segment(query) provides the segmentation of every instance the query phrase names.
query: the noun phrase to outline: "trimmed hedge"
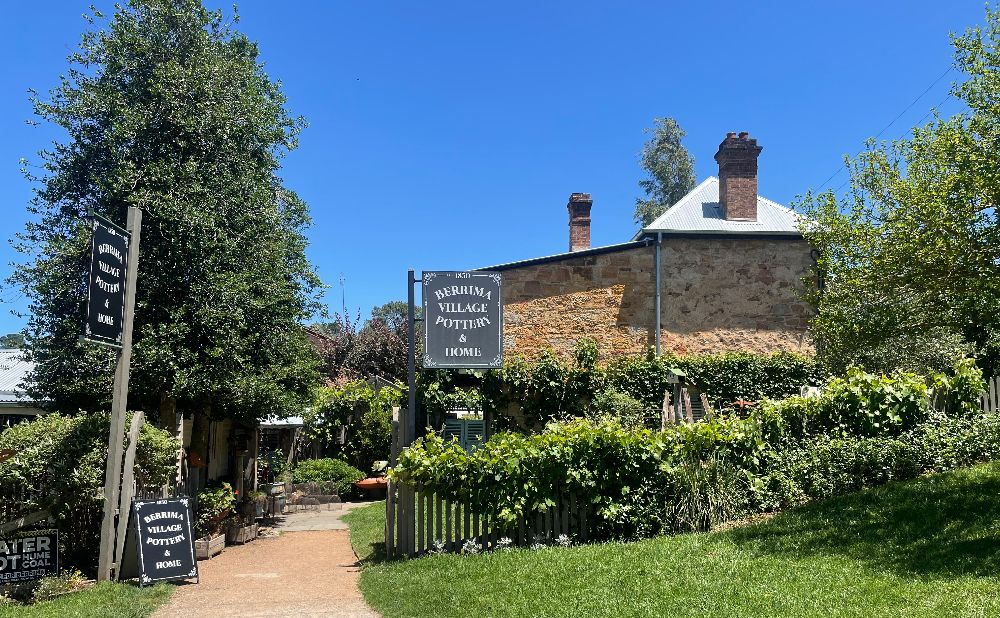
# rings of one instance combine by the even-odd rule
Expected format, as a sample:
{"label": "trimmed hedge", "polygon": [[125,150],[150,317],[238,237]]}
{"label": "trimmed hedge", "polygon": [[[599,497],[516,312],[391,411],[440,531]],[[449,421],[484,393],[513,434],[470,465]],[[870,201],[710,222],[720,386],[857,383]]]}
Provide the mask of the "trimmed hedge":
{"label": "trimmed hedge", "polygon": [[551,507],[557,494],[570,491],[591,504],[595,514],[594,533],[597,538],[630,538],[674,530],[703,529],[734,516],[776,508],[809,498],[822,497],[893,479],[991,458],[1000,450],[1000,421],[994,416],[982,416],[977,404],[983,376],[971,361],[961,361],[951,373],[923,377],[907,373],[877,376],[857,370],[828,382],[821,397],[765,401],[744,418],[730,415],[699,423],[678,425],[661,432],[625,428],[613,421],[570,420],[550,423],[541,434],[498,433],[473,453],[467,453],[456,443],[431,434],[404,450],[391,476],[398,481],[423,484],[424,488],[471,505],[475,510],[495,512],[498,519],[511,525],[526,513]]}
{"label": "trimmed hedge", "polygon": [[351,491],[353,482],[365,479],[365,474],[347,463],[336,459],[328,458],[301,460],[292,471],[292,478],[294,483],[331,483],[339,495],[344,496]]}

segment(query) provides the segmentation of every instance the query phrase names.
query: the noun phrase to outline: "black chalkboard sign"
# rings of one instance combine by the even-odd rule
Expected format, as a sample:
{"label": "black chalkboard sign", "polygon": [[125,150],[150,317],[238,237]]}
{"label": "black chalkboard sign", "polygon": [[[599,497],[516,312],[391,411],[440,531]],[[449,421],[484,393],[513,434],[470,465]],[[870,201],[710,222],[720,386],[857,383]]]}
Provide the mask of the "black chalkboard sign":
{"label": "black chalkboard sign", "polygon": [[85,339],[120,346],[122,342],[124,315],[127,261],[129,240],[129,234],[113,225],[96,217],[92,218],[92,233],[91,264],[88,284],[87,313],[85,325]]}
{"label": "black chalkboard sign", "polygon": [[198,574],[194,548],[190,500],[186,497],[149,501],[133,501],[132,516],[135,535],[138,578],[141,586],[161,581],[196,578]]}
{"label": "black chalkboard sign", "polygon": [[58,534],[56,530],[36,530],[16,533],[0,537],[0,585],[34,580],[58,574],[59,567],[58,544]]}

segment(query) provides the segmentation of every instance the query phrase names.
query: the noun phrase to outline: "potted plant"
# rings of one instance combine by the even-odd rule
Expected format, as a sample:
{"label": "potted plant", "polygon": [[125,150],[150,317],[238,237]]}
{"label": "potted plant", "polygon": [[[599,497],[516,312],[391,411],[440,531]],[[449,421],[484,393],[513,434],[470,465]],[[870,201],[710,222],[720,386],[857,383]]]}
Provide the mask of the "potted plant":
{"label": "potted plant", "polygon": [[261,518],[264,516],[264,512],[268,495],[262,491],[252,491],[247,493],[247,500],[253,503],[254,511],[254,518]]}
{"label": "potted plant", "polygon": [[225,547],[226,538],[225,534],[227,518],[232,515],[235,504],[235,497],[232,487],[227,483],[223,483],[219,488],[205,488],[197,493],[197,512],[195,524],[195,528],[199,538],[195,540],[195,551],[197,559],[206,559],[222,552]]}
{"label": "potted plant", "polygon": [[353,487],[365,497],[371,499],[378,499],[385,498],[388,485],[388,479],[385,473],[388,467],[388,461],[375,461],[371,469],[371,475],[366,478],[353,482]]}

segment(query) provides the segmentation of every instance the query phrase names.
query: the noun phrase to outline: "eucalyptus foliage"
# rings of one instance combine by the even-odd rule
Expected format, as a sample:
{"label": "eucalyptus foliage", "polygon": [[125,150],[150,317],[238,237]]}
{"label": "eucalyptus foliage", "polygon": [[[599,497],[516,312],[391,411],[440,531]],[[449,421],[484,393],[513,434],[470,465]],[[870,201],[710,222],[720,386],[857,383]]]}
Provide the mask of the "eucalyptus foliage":
{"label": "eucalyptus foliage", "polygon": [[60,409],[94,409],[107,404],[111,390],[113,351],[79,342],[88,258],[87,212],[94,212],[124,226],[129,206],[143,209],[134,336],[130,405],[152,411],[163,403],[252,421],[264,415],[297,413],[307,404],[310,388],[318,379],[313,355],[298,324],[315,310],[320,283],[304,254],[308,207],[277,176],[282,155],[295,147],[304,120],[288,115],[280,85],[265,73],[256,44],[234,29],[219,11],[206,10],[199,0],[132,0],[107,18],[95,10],[78,49],[69,56],[69,69],[47,96],[31,96],[37,117],[64,130],[65,137],[40,153],[41,166],[25,166],[26,176],[36,184],[30,219],[16,244],[26,258],[9,280],[31,299],[26,342],[37,367],[30,380],[30,393]]}
{"label": "eucalyptus foliage", "polygon": [[914,128],[908,137],[886,142],[869,141],[865,152],[847,161],[851,189],[843,199],[832,192],[806,195],[798,206],[807,216],[802,228],[807,239],[821,251],[816,273],[826,285],[811,295],[819,310],[812,327],[824,362],[835,372],[856,363],[881,372],[898,367],[918,370],[946,365],[973,345],[991,375],[1000,369],[1000,243],[996,206],[1000,199],[1000,18],[1000,10],[987,10],[985,25],[952,37],[956,70],[962,74],[950,92],[966,109],[946,119],[935,112],[930,122]]}
{"label": "eucalyptus foliage", "polygon": [[651,135],[640,154],[640,164],[647,176],[639,182],[640,188],[646,193],[644,197],[636,199],[634,218],[639,227],[647,226],[668,208],[678,201],[695,187],[694,159],[680,142],[686,134],[674,118],[655,118],[653,128],[643,131]]}

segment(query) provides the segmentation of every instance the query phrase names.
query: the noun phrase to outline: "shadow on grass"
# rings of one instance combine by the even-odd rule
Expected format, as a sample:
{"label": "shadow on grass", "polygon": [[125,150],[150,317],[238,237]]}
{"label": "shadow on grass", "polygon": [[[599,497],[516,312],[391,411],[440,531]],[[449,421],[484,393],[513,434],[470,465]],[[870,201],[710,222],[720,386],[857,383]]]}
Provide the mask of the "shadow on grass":
{"label": "shadow on grass", "polygon": [[863,563],[875,570],[890,570],[902,575],[947,578],[966,576],[995,576],[1000,570],[1000,463],[942,474],[938,474],[807,505],[780,515],[767,522],[726,532],[721,536],[758,553],[786,555],[790,558],[816,555],[843,556]]}

